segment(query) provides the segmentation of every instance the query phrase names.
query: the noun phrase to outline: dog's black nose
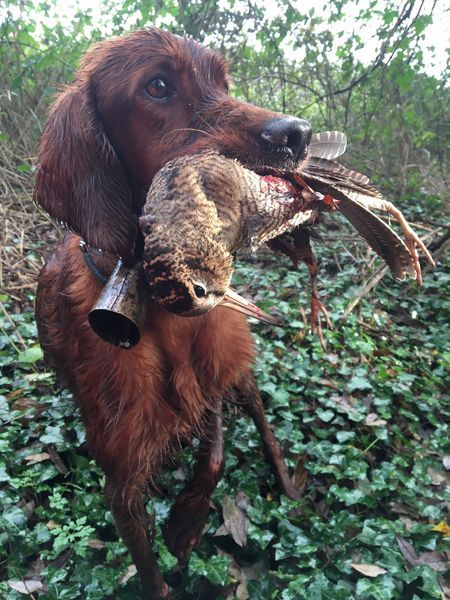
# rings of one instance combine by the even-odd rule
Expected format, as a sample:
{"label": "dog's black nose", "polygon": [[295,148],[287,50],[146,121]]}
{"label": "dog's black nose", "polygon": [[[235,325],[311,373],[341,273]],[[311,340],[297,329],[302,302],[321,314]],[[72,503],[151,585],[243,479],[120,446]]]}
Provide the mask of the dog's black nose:
{"label": "dog's black nose", "polygon": [[261,137],[264,149],[270,151],[271,153],[285,155],[283,156],[296,162],[302,159],[306,156],[307,148],[311,140],[312,130],[311,124],[305,120],[294,117],[278,117],[268,121],[261,132]]}

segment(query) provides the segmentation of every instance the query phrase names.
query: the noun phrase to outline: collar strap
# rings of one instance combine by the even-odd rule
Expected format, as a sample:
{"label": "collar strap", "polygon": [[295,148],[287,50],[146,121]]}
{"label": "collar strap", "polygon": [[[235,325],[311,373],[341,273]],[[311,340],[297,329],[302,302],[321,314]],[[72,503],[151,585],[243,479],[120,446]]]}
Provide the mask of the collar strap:
{"label": "collar strap", "polygon": [[84,257],[85,262],[87,266],[94,275],[102,284],[106,284],[108,277],[101,272],[94,260],[94,256],[100,256],[106,258],[110,257],[109,253],[106,253],[99,249],[93,249],[89,247],[84,240],[80,239],[79,245]]}

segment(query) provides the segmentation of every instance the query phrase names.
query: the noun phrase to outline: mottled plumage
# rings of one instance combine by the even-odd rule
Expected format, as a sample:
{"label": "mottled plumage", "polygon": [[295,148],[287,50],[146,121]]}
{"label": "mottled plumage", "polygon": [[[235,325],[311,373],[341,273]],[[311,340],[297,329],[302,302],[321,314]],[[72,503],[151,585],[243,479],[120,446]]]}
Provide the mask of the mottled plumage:
{"label": "mottled plumage", "polygon": [[[254,250],[267,241],[274,251],[288,255],[296,262],[303,260],[310,270],[313,285],[312,304],[313,327],[319,323],[319,313],[323,312],[329,324],[328,316],[318,297],[316,280],[317,266],[309,241],[308,226],[316,224],[322,211],[337,210],[343,213],[369,245],[381,256],[397,278],[402,279],[407,275],[422,281],[416,246],[423,250],[429,261],[433,262],[424,244],[412,230],[399,210],[370,185],[368,177],[339,164],[333,159],[345,153],[347,141],[343,133],[330,131],[313,135],[308,154],[295,173],[271,170],[259,174],[246,168],[238,162],[211,151],[192,156],[184,156],[169,163],[158,172],[149,191],[140,224],[145,239],[144,266],[153,298],[173,312],[186,315],[196,315],[208,311],[223,300],[229,287],[235,253],[240,250]],[[403,230],[407,243],[386,223],[371,211],[384,210],[395,216]]]}
{"label": "mottled plumage", "polygon": [[233,255],[241,249],[254,250],[270,239],[311,219],[313,208],[307,209],[308,205],[312,206],[315,196],[311,191],[294,186],[288,181],[272,176],[262,176],[245,168],[237,161],[223,157],[214,152],[206,152],[198,155],[182,157],[169,163],[158,172],[150,188],[140,222],[145,241],[144,256],[144,268],[153,298],[174,313],[189,315],[196,315],[209,310],[222,300],[229,287],[233,268]]}

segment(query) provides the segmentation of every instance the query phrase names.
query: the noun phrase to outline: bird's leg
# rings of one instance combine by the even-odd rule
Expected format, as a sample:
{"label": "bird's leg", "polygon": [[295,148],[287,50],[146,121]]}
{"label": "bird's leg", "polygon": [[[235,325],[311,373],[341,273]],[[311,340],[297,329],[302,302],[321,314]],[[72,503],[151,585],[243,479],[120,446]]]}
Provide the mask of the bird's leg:
{"label": "bird's leg", "polygon": [[245,411],[253,420],[262,439],[264,455],[272,468],[280,491],[289,498],[295,500],[300,498],[301,494],[294,485],[289,475],[288,469],[284,459],[280,445],[268,423],[265,413],[264,406],[255,380],[253,374],[250,372],[244,376],[240,384],[236,387],[237,399],[242,405]]}
{"label": "bird's leg", "polygon": [[323,334],[321,318],[321,312],[325,318],[326,326],[329,330],[333,327],[327,310],[320,299],[317,276],[318,270],[318,264],[310,242],[310,236],[307,229],[299,229],[294,232],[295,236],[295,243],[296,251],[295,256],[292,252],[291,257],[297,261],[302,260],[307,266],[310,274],[311,288],[311,331],[313,334],[317,331],[318,338],[323,349],[326,350],[326,346]]}
{"label": "bird's leg", "polygon": [[311,332],[315,334],[316,330],[322,348],[326,351],[326,346],[323,334],[320,312],[324,315],[327,328],[332,329],[332,324],[327,310],[321,301],[318,289],[317,274],[318,270],[317,261],[311,247],[309,256],[305,256],[303,260],[307,266],[310,274],[311,286]]}
{"label": "bird's leg", "polygon": [[163,529],[163,533],[166,544],[171,553],[177,557],[180,564],[184,564],[201,536],[202,531],[208,515],[211,495],[215,488],[223,472],[224,464],[222,420],[222,397],[218,396],[214,402],[208,418],[208,426],[203,438],[201,439],[194,476],[177,498],[171,511],[169,519]]}
{"label": "bird's leg", "polygon": [[435,263],[432,257],[424,243],[414,231],[406,220],[401,211],[392,203],[383,199],[369,198],[363,203],[366,208],[374,210],[385,210],[397,220],[404,234],[406,240],[406,244],[413,260],[414,267],[417,277],[418,284],[422,286],[422,276],[417,247],[420,248],[431,265],[435,267]]}
{"label": "bird's leg", "polygon": [[[317,274],[318,270],[317,261],[311,246],[309,230],[305,227],[298,227],[288,234],[285,234],[269,242],[268,245],[276,254],[283,254],[289,257],[292,261],[295,269],[300,261],[304,262],[307,266],[310,274],[312,290],[311,291],[311,329],[312,333],[317,332],[322,348],[326,349],[322,328],[320,313],[324,315],[327,328],[332,327],[328,312],[320,299],[317,282]],[[325,196],[326,202],[330,203],[330,208],[334,210],[334,200],[329,196]]]}

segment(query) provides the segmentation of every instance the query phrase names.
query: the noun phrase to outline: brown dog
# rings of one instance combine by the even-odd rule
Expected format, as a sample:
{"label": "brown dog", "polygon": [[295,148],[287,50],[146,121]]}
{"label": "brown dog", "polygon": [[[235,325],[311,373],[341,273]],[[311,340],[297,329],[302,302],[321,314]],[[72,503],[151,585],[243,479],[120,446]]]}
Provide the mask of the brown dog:
{"label": "brown dog", "polygon": [[[167,457],[195,434],[201,439],[197,468],[185,491],[177,498],[164,534],[169,548],[183,563],[198,539],[207,516],[210,496],[223,470],[221,400],[239,398],[262,434],[265,454],[273,466],[282,491],[292,497],[298,496],[288,476],[278,445],[264,417],[264,410],[251,372],[254,350],[245,316],[226,308],[217,308],[202,317],[186,318],[176,316],[151,303],[139,345],[127,351],[105,343],[91,330],[87,318],[103,287],[98,275],[109,276],[118,256],[131,263],[143,250],[137,222],[149,186],[158,168],[177,156],[212,148],[238,159],[250,168],[263,166],[293,168],[305,155],[311,131],[307,121],[275,114],[229,97],[227,67],[220,56],[192,41],[153,28],[99,44],[84,57],[75,82],[64,90],[53,105],[41,139],[35,195],[38,202],[55,218],[66,223],[76,234],[67,234],[42,271],[39,280],[36,311],[41,342],[46,355],[64,382],[73,390],[86,427],[89,451],[106,474],[106,491],[117,527],[133,558],[141,580],[144,598],[167,598],[168,587],[161,577],[152,549],[151,533],[144,505],[144,492],[151,493],[154,476],[163,468]],[[93,255],[94,266],[87,264],[77,237],[103,253]]]}

